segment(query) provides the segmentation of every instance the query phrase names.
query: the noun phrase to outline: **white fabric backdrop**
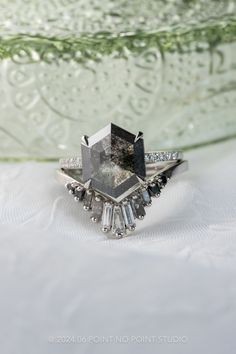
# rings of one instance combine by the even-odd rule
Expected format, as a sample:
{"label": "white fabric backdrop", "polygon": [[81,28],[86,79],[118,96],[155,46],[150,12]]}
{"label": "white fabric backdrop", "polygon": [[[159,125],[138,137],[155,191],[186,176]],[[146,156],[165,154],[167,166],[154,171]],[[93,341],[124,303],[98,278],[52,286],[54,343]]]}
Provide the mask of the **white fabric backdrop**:
{"label": "white fabric backdrop", "polygon": [[[0,304],[0,326],[1,354],[94,353],[180,353],[231,353],[235,352],[236,306],[236,139],[228,142],[193,151],[187,154],[190,164],[190,171],[170,182],[159,199],[155,200],[152,207],[148,209],[146,219],[139,223],[135,234],[121,240],[107,240],[103,234],[98,233],[98,226],[89,223],[89,218],[61,186],[56,183],[54,177],[55,164],[43,163],[1,164],[0,177],[0,277],[1,281]],[[78,343],[62,344],[56,342],[66,339]],[[178,343],[166,343],[176,340],[180,338]],[[97,343],[105,340],[110,343]],[[85,343],[81,344],[82,336]],[[114,343],[120,340],[124,343]]]}

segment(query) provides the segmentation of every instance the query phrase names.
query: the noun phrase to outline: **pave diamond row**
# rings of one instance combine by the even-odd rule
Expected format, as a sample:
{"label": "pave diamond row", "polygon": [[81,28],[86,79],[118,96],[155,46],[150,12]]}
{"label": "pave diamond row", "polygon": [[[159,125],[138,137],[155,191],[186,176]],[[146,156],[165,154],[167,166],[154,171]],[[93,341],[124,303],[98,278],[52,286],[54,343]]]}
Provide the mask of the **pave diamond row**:
{"label": "pave diamond row", "polygon": [[163,188],[167,183],[170,177],[170,172],[164,172],[156,177],[145,185],[141,187],[129,196],[119,203],[112,202],[93,190],[88,188],[88,189],[76,182],[66,184],[66,187],[70,194],[74,196],[75,201],[79,201],[83,203],[83,207],[85,211],[91,211],[91,216],[90,218],[92,222],[100,222],[102,231],[106,233],[110,232],[111,235],[116,238],[120,238],[126,235],[128,231],[134,231],[136,226],[136,219],[142,220],[146,214],[145,207],[152,205],[152,197],[159,197]]}
{"label": "pave diamond row", "polygon": [[82,161],[81,157],[71,157],[69,158],[61,158],[59,161],[60,168],[65,169],[77,169],[82,168]]}
{"label": "pave diamond row", "polygon": [[145,162],[148,163],[152,163],[164,161],[174,161],[178,160],[182,158],[182,153],[177,151],[161,151],[157,152],[150,152],[145,154]]}

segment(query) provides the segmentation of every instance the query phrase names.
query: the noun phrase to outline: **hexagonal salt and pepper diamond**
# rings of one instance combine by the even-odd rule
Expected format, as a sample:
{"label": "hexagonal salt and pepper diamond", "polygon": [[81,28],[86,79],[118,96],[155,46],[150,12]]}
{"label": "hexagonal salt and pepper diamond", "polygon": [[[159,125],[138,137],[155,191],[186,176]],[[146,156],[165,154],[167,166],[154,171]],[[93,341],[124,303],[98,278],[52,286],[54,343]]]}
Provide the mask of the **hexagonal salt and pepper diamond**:
{"label": "hexagonal salt and pepper diamond", "polygon": [[90,180],[90,187],[112,199],[114,201],[118,201],[122,200],[127,190],[131,189],[140,184],[138,177],[145,178],[146,174],[144,152],[144,146],[141,132],[137,136],[111,123],[107,126],[92,136],[85,139],[81,146],[83,171],[83,182]]}

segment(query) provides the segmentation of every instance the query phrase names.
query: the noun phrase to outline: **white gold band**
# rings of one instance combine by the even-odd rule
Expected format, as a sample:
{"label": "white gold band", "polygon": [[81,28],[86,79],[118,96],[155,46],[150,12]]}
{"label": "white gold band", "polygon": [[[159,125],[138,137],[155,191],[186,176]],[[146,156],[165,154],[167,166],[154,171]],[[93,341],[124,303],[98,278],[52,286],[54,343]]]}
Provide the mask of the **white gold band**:
{"label": "white gold band", "polygon": [[[154,152],[149,152],[145,153],[145,161],[146,165],[153,164],[161,162],[175,162],[182,159],[183,157],[183,153],[179,151],[152,151]],[[62,158],[59,160],[59,164],[60,168],[65,169],[82,169],[82,160],[80,156],[75,157]]]}

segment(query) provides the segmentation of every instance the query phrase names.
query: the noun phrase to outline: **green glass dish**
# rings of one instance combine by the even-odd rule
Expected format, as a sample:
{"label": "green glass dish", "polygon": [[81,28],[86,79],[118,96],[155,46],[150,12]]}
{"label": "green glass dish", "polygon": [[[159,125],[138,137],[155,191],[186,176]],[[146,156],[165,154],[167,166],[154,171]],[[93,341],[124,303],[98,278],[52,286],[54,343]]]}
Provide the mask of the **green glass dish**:
{"label": "green glass dish", "polygon": [[76,155],[80,150],[80,137],[84,134],[90,135],[111,121],[133,132],[141,130],[145,135],[145,145],[149,150],[178,148],[186,149],[211,143],[236,136],[236,1],[168,0],[129,1],[119,0],[58,0],[12,1],[0,0],[0,159],[30,159],[49,160],[68,155]]}

